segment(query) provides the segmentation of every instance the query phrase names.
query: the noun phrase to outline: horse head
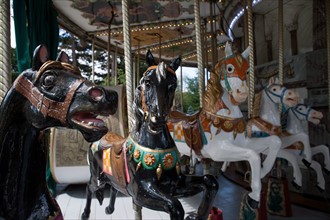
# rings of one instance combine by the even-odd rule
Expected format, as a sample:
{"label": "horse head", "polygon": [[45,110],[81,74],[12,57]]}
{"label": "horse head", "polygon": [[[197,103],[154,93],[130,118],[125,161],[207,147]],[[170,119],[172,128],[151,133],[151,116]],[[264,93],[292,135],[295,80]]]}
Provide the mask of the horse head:
{"label": "horse head", "polygon": [[293,114],[300,120],[305,120],[311,122],[316,125],[317,123],[318,125],[323,117],[323,116],[322,112],[316,110],[304,104],[299,104],[292,108]]}
{"label": "horse head", "polygon": [[148,130],[152,133],[159,133],[163,128],[166,124],[166,118],[170,111],[173,103],[175,92],[177,85],[177,78],[175,72],[179,66],[181,61],[180,57],[176,58],[169,66],[163,62],[162,62],[157,65],[156,66],[154,58],[150,51],[148,51],[146,57],[148,68],[143,75],[137,88],[133,108],[134,106],[136,112],[139,119],[148,124]]}
{"label": "horse head", "polygon": [[[233,52],[229,43],[227,42],[225,50],[226,55],[224,59],[220,60],[215,67],[214,73],[212,72],[207,88],[206,97],[215,95],[216,97],[213,102],[211,101],[212,105],[216,104],[215,103],[222,95],[223,88],[229,93],[231,100],[233,104],[237,105],[245,101],[248,95],[248,89],[246,81],[246,77],[248,69],[248,64],[247,60],[250,49],[251,48],[247,48],[242,54],[237,54]],[[208,99],[207,97],[205,101]]]}
{"label": "horse head", "polygon": [[264,89],[265,92],[269,99],[274,103],[278,104],[282,103],[284,107],[293,107],[297,105],[298,104],[299,94],[294,91],[290,89],[288,89],[284,86],[280,84],[279,83],[277,78],[271,77],[268,84]]}
{"label": "horse head", "polygon": [[107,132],[107,128],[102,120],[97,118],[98,115],[106,116],[110,114],[114,114],[117,108],[118,96],[115,91],[107,90],[84,79],[77,68],[67,63],[61,61],[67,61],[67,56],[59,56],[60,61],[52,61],[48,60],[48,55],[47,48],[41,44],[35,51],[33,61],[33,68],[24,71],[14,83],[13,88],[28,100],[23,107],[23,111],[28,121],[35,127],[39,129],[62,126],[79,130],[87,141],[95,141],[102,137]]}

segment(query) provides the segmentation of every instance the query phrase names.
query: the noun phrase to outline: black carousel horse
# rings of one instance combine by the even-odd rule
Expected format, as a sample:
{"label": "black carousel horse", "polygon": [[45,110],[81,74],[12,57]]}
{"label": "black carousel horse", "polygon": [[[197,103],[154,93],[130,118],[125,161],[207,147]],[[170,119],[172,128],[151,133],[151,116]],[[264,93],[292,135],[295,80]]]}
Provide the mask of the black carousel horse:
{"label": "black carousel horse", "polygon": [[94,193],[101,204],[103,200],[103,192],[105,185],[110,185],[110,202],[106,210],[107,215],[114,211],[114,205],[117,193],[119,191],[133,198],[134,210],[140,210],[143,206],[153,210],[167,212],[172,220],[180,220],[184,219],[185,212],[178,198],[191,196],[204,191],[202,200],[197,212],[189,215],[186,219],[207,219],[213,202],[218,190],[218,181],[211,175],[198,176],[185,175],[180,172],[179,153],[166,124],[168,115],[171,109],[177,84],[177,79],[175,72],[181,62],[180,58],[175,59],[169,66],[162,62],[156,66],[153,55],[148,51],[146,59],[149,67],[144,74],[135,92],[135,97],[133,105],[134,119],[132,131],[127,140],[109,131],[99,142],[92,144],[88,154],[91,174],[91,179],[86,188],[87,196],[87,202],[81,219],[89,219],[92,195]]}
{"label": "black carousel horse", "polygon": [[66,127],[80,130],[87,141],[96,141],[106,134],[108,130],[103,121],[95,117],[99,115],[107,115],[115,113],[117,108],[118,96],[114,91],[107,90],[85,80],[81,77],[78,69],[67,63],[48,60],[48,52],[45,46],[41,45],[35,49],[32,68],[25,71],[17,78],[2,101],[0,108],[1,119],[0,124],[0,219],[63,219],[59,206],[49,193],[46,182],[46,167],[48,148],[39,141],[44,130],[51,127]]}

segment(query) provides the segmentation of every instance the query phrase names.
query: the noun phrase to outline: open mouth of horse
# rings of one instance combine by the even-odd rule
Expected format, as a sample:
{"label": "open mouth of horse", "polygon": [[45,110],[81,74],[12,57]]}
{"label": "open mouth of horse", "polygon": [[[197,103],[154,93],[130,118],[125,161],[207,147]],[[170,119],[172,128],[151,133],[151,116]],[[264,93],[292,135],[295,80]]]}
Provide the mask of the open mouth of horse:
{"label": "open mouth of horse", "polygon": [[77,112],[72,115],[71,120],[72,122],[80,127],[82,127],[86,129],[95,131],[96,130],[101,130],[99,131],[107,130],[107,128],[105,123],[102,119],[96,118],[100,115],[101,117],[101,114],[97,114],[92,112],[86,112],[80,111],[82,112]]}

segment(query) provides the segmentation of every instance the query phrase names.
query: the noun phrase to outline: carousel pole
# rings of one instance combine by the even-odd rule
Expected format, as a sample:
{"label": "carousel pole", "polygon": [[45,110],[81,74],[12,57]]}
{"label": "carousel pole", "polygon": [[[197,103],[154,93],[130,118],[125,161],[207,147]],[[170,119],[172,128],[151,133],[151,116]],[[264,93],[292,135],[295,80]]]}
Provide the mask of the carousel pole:
{"label": "carousel pole", "polygon": [[328,110],[330,114],[330,2],[326,0],[326,21],[327,27],[326,25],[327,37],[327,54],[328,76]]}
{"label": "carousel pole", "polygon": [[111,35],[110,37],[111,31],[111,25],[109,22],[108,29],[108,37],[107,52],[108,52],[107,55],[107,59],[108,61],[107,66],[107,70],[108,84],[110,87],[110,47]]}
{"label": "carousel pole", "polygon": [[0,75],[0,104],[4,97],[9,87],[11,79],[10,70],[10,48],[11,50],[10,41],[11,43],[10,36],[10,1],[8,0],[0,0],[0,15],[1,13],[0,22]]}
{"label": "carousel pole", "polygon": [[127,100],[128,126],[129,132],[131,132],[132,126],[132,113],[133,115],[132,108],[133,96],[132,83],[133,85],[132,78],[133,80],[132,73],[132,66],[131,61],[132,63],[131,54],[131,47],[130,26],[129,22],[128,5],[128,0],[122,0],[122,7],[123,25],[124,45],[125,70],[126,78],[126,90]]}
{"label": "carousel pole", "polygon": [[95,49],[95,35],[94,33],[92,40],[92,81],[94,84],[95,72],[95,63],[94,65],[95,59],[95,53],[94,55]]}
{"label": "carousel pole", "polygon": [[205,82],[203,68],[203,57],[201,41],[201,34],[200,15],[199,0],[194,0],[194,8],[195,26],[196,38],[197,58],[198,70],[199,86],[200,106],[201,108],[203,105],[203,99],[205,87]]}
{"label": "carousel pole", "polygon": [[283,0],[278,0],[278,36],[279,54],[279,75],[279,84],[282,85],[283,85],[283,73],[284,67],[283,50],[283,44],[284,46],[283,39]]}
{"label": "carousel pole", "polygon": [[247,3],[247,12],[248,36],[248,46],[250,47],[249,62],[249,88],[248,107],[248,115],[250,120],[253,116],[254,98],[255,87],[254,89],[255,82],[254,63],[254,44],[253,40],[254,38],[252,14],[252,0],[248,0]]}

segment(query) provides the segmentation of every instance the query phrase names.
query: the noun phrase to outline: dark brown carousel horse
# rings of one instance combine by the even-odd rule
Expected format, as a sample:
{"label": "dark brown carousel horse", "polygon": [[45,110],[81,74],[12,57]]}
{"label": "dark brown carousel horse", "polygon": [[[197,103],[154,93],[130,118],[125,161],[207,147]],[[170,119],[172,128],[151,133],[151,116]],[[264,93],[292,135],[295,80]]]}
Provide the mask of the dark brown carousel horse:
{"label": "dark brown carousel horse", "polygon": [[103,196],[103,190],[106,184],[110,184],[110,202],[105,211],[110,215],[114,210],[114,205],[117,193],[119,191],[133,198],[134,207],[146,207],[153,210],[167,212],[172,220],[183,220],[185,213],[178,197],[192,196],[204,190],[203,198],[197,212],[189,215],[186,219],[207,219],[213,202],[218,190],[218,182],[213,176],[209,175],[200,176],[184,175],[180,172],[179,153],[166,124],[168,115],[171,109],[177,84],[177,79],[175,72],[181,62],[180,58],[175,59],[169,66],[162,62],[156,66],[153,55],[148,51],[146,59],[149,67],[144,74],[135,92],[135,97],[133,105],[134,119],[132,131],[127,140],[109,131],[99,142],[92,144],[88,154],[91,174],[91,178],[87,188],[87,202],[81,219],[89,218],[92,195],[96,193],[97,198],[102,204]]}
{"label": "dark brown carousel horse", "polygon": [[16,80],[5,96],[0,107],[0,219],[63,219],[59,206],[49,193],[46,182],[46,166],[48,150],[45,146],[41,144],[39,138],[44,130],[51,127],[66,127],[80,130],[87,141],[96,141],[107,133],[107,128],[102,120],[96,118],[97,115],[108,115],[116,112],[118,98],[115,92],[106,90],[94,84],[83,79],[77,69],[71,65],[60,61],[48,61],[48,53],[46,47],[42,45],[35,50],[32,69],[25,70]]}

